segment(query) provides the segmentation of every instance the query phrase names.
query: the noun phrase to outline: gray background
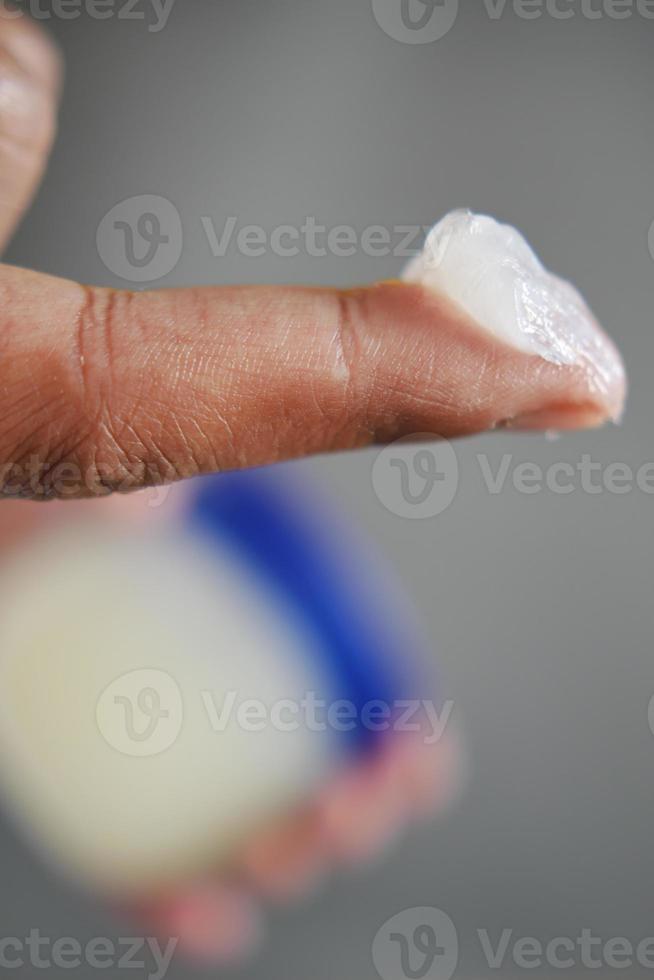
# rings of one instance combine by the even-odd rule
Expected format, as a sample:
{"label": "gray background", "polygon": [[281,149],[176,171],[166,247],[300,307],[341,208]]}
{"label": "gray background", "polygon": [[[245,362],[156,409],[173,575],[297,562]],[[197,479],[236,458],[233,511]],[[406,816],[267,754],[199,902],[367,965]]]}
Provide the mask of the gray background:
{"label": "gray background", "polygon": [[[371,487],[372,451],[303,464],[346,503],[394,562],[424,617],[467,738],[471,777],[464,799],[449,816],[409,835],[387,860],[357,875],[339,877],[313,899],[272,914],[269,937],[257,959],[240,970],[215,973],[253,978],[374,978],[370,941],[385,918],[408,906],[437,905],[457,924],[462,951],[458,977],[487,976],[474,930],[511,928],[519,935],[576,937],[585,926],[604,937],[653,935],[654,737],[648,728],[647,705],[654,692],[652,498],[637,490],[625,495],[487,493],[475,457],[488,452],[495,468],[504,453],[545,465],[558,460],[652,462],[654,265],[646,239],[654,215],[653,20],[520,19],[509,7],[501,21],[490,20],[481,3],[466,4],[450,34],[433,44],[409,45],[390,39],[377,25],[368,0],[178,0],[166,29],[156,35],[136,20],[50,22],[67,55],[68,76],[60,139],[41,195],[14,242],[7,260],[82,280],[118,283],[97,256],[94,233],[104,213],[124,198],[143,193],[165,194],[182,214],[186,246],[167,284],[247,282],[348,283],[395,276],[402,258],[344,258],[211,256],[199,219],[210,215],[219,228],[229,215],[270,228],[312,215],[326,225],[423,224],[457,205],[488,211],[522,227],[549,265],[576,281],[623,348],[633,388],[624,425],[551,442],[539,437],[500,435],[458,445],[460,490],[446,513],[427,521],[403,520],[384,509]],[[105,915],[55,882],[7,829],[0,839],[0,933],[23,937],[33,926],[52,936],[112,935]],[[168,975],[189,978],[194,971],[179,960]]]}

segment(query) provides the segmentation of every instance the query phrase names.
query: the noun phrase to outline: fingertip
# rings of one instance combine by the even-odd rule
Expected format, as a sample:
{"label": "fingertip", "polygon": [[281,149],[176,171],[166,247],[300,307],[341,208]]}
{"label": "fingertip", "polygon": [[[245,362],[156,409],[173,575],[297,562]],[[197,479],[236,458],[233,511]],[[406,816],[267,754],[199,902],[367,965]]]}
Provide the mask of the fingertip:
{"label": "fingertip", "polygon": [[[448,300],[486,344],[496,343],[522,357],[525,371],[535,377],[532,366],[545,363],[560,376],[560,390],[553,404],[546,388],[541,388],[541,403],[523,407],[519,416],[529,416],[531,428],[550,427],[555,408],[561,417],[560,428],[581,428],[595,425],[598,418],[618,420],[622,413],[626,391],[626,376],[623,361],[615,345],[601,327],[581,292],[569,281],[546,268],[521,232],[489,215],[460,209],[448,213],[429,232],[422,251],[409,261],[402,278]],[[567,387],[569,398],[562,397]]]}
{"label": "fingertip", "polygon": [[323,837],[332,856],[347,865],[361,865],[369,863],[381,855],[398,835],[405,821],[406,811],[404,799],[397,791],[394,775],[383,757],[356,766],[342,775],[329,786],[324,794],[320,809]]}
{"label": "fingertip", "polygon": [[261,925],[259,911],[253,900],[241,890],[227,883],[215,882],[202,882],[159,900],[150,907],[145,916],[149,924],[159,935],[174,938],[177,949],[186,956],[206,965],[229,964],[244,960],[256,950],[261,936]]}
{"label": "fingertip", "polygon": [[[396,347],[392,357],[387,357],[391,389],[400,374],[413,376],[417,395],[432,404],[431,418],[441,424],[429,430],[447,438],[497,429],[562,430],[594,428],[622,418],[627,391],[626,372],[619,351],[584,305],[585,333],[577,348],[570,340],[564,361],[510,344],[476,322],[444,292],[420,282],[393,280],[380,282],[362,291],[359,300],[366,311],[366,320]],[[575,302],[582,302],[575,292]]]}
{"label": "fingertip", "polygon": [[324,874],[326,857],[320,835],[320,825],[309,810],[260,835],[249,843],[237,859],[238,870],[248,884],[258,893],[271,900],[288,902],[308,893],[318,885]]}

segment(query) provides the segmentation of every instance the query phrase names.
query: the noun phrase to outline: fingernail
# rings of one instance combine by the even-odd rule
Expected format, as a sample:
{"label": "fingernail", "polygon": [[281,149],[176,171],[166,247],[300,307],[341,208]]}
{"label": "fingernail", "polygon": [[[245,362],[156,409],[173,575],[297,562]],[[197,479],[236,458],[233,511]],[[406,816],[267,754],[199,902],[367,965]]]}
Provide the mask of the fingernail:
{"label": "fingernail", "polygon": [[490,217],[462,210],[449,213],[429,233],[423,251],[408,264],[403,277],[405,281],[422,283],[445,295],[468,315],[477,325],[500,341],[528,354],[536,355],[561,366],[576,366],[583,371],[591,394],[603,405],[606,414],[617,422],[622,414],[626,392],[626,375],[620,354],[600,326],[580,293],[569,283],[550,272],[544,267],[525,239],[517,230]]}
{"label": "fingernail", "polygon": [[[510,419],[504,420],[497,425],[496,429],[515,431],[536,431],[557,434],[561,431],[573,429],[591,429],[603,426],[607,420],[608,412],[588,405],[584,406],[571,405],[565,408],[547,408],[521,413]],[[619,422],[619,418],[610,417],[612,421]]]}

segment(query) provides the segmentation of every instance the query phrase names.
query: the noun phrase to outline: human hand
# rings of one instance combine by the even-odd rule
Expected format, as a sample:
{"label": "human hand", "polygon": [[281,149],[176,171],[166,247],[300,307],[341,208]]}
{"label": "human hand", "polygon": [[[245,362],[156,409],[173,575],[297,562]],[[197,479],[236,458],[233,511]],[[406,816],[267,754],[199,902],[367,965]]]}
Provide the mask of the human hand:
{"label": "human hand", "polygon": [[[437,292],[417,284],[383,283],[354,290],[230,287],[136,293],[80,285],[5,266],[0,270],[2,369],[5,409],[0,420],[0,468],[11,495],[46,497],[57,495],[52,473],[62,464],[72,464],[83,476],[80,495],[101,495],[210,472],[387,441],[414,432],[432,432],[450,438],[506,426],[544,429],[595,425],[620,412],[625,381],[617,367],[609,387],[599,385],[588,363],[558,364],[499,342]],[[415,749],[403,744],[331,786],[323,798],[235,858],[232,878],[212,877],[143,911],[158,928],[183,935],[197,952],[225,953],[251,929],[249,894],[286,894],[338,854],[352,858],[385,835],[421,803],[425,785],[446,785],[433,771],[451,764],[440,756],[428,765]],[[58,58],[32,24],[2,15],[0,33],[0,240],[6,242],[30,199],[41,174],[53,135],[61,71]],[[4,502],[0,516],[7,538],[46,518]],[[28,478],[37,460],[38,490]]]}
{"label": "human hand", "polygon": [[[58,494],[54,475],[62,464],[81,474],[77,495],[88,496],[328,451],[349,449],[422,431],[452,438],[504,426],[544,429],[593,426],[620,414],[626,384],[618,354],[585,310],[583,327],[593,339],[583,358],[562,364],[497,339],[436,289],[416,283],[380,283],[356,289],[230,286],[136,292],[81,285],[5,265],[0,271],[3,412],[0,421],[0,469],[6,494],[46,497]],[[35,189],[53,136],[61,73],[58,58],[35,26],[4,12],[0,23],[0,242],[6,242]]]}

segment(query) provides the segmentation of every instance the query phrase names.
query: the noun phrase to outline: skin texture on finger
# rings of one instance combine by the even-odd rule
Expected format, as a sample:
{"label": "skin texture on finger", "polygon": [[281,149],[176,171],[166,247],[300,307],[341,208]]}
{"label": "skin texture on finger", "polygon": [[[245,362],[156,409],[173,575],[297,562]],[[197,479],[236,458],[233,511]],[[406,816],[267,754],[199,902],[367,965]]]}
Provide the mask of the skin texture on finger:
{"label": "skin texture on finger", "polygon": [[[598,425],[613,415],[624,397],[624,381],[609,393],[595,391],[582,367],[558,365],[506,345],[479,329],[467,315],[431,288],[413,284],[385,283],[349,290],[278,287],[221,287],[136,293],[87,287],[4,266],[0,272],[2,383],[7,407],[0,422],[0,460],[4,484],[27,496],[87,496],[170,481],[208,472],[254,466],[321,452],[350,449],[422,431],[449,438],[510,426],[575,428]],[[27,476],[36,469],[40,477],[37,493]]]}
{"label": "skin texture on finger", "polygon": [[53,44],[23,13],[11,10],[3,4],[0,10],[0,252],[2,251],[32,198],[41,178],[54,137],[56,126],[56,113],[62,78],[61,61]]}

